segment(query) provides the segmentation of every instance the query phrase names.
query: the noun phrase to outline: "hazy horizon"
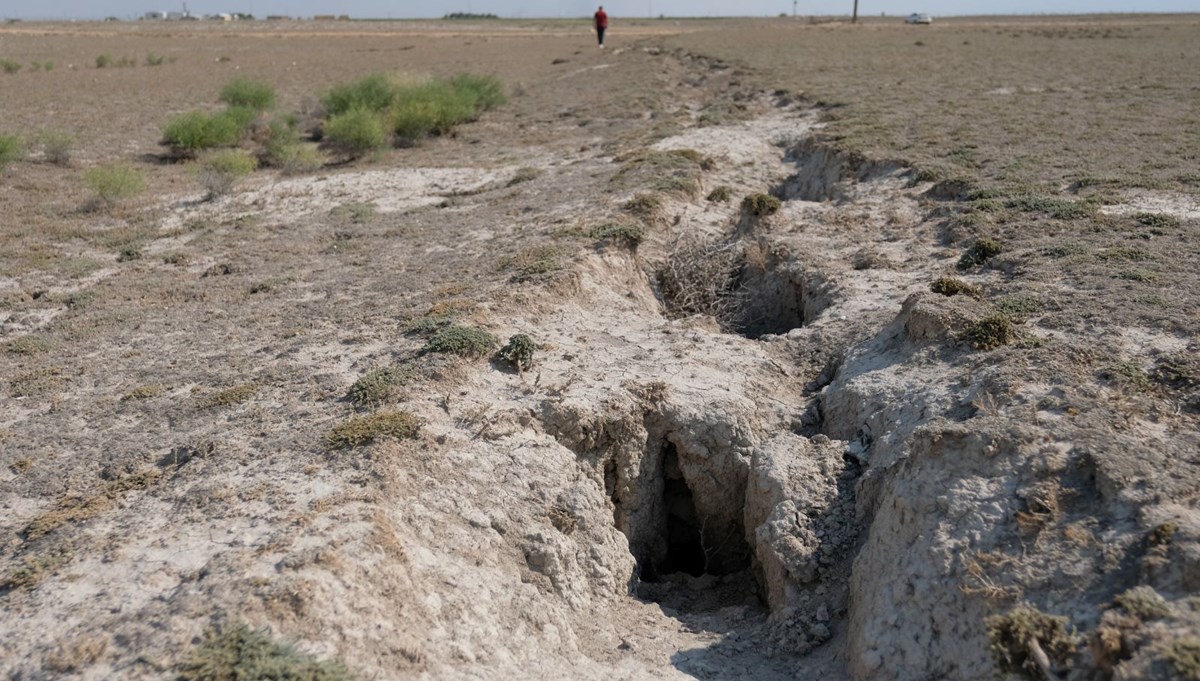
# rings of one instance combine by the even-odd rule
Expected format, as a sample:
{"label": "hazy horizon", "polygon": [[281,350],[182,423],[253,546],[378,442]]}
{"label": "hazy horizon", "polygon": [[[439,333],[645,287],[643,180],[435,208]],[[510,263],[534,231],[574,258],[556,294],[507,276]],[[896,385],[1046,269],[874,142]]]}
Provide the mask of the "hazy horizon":
{"label": "hazy horizon", "polygon": [[[302,0],[296,3],[285,0],[192,0],[186,3],[189,11],[199,15],[226,12],[245,12],[260,18],[267,15],[311,16],[321,14],[345,14],[355,18],[437,18],[453,11],[497,15],[503,18],[565,18],[590,16],[598,3],[579,0],[455,0],[434,11],[426,2],[369,0]],[[1188,13],[1197,11],[1194,0],[1152,0],[1136,5],[1125,0],[993,0],[965,3],[948,0],[859,0],[860,16],[903,15],[913,12],[925,12],[940,16],[1089,14],[1108,13]],[[810,0],[795,3],[791,0],[692,0],[618,0],[604,3],[607,11],[619,25],[619,18],[673,17],[774,16],[782,14],[815,15],[849,15],[853,0]],[[111,0],[107,2],[85,2],[81,0],[46,0],[36,4],[17,6],[15,0],[3,0],[0,4],[0,17],[24,19],[96,19],[112,16],[124,19],[134,19],[149,11],[180,11],[185,3],[175,0]]]}

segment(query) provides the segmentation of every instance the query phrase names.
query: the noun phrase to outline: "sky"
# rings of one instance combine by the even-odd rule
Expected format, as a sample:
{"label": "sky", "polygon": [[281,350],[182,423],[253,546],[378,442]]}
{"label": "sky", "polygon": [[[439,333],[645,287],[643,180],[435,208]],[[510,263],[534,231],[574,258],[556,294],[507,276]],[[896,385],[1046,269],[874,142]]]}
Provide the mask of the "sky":
{"label": "sky", "polygon": [[[300,16],[319,14],[348,14],[355,18],[431,18],[457,11],[487,13],[516,18],[589,16],[596,9],[596,2],[579,0],[189,0],[188,8],[192,13],[247,12],[260,17],[269,14]],[[1197,0],[859,0],[860,15],[906,15],[912,12],[923,12],[935,15],[1095,13],[1105,12],[1193,12],[1200,8]],[[775,16],[793,11],[793,0],[603,0],[607,12],[615,21],[622,17],[675,16]],[[150,10],[180,10],[184,0],[0,0],[0,18],[102,18],[108,16],[134,18]],[[853,0],[796,0],[796,12],[801,15],[848,14]]]}

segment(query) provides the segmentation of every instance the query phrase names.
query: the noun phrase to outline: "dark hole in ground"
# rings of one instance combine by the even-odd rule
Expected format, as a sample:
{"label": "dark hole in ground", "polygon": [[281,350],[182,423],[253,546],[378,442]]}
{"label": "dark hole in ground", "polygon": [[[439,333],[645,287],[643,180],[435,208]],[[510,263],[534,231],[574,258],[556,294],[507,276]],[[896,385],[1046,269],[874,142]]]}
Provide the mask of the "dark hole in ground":
{"label": "dark hole in ground", "polygon": [[693,576],[699,576],[707,572],[708,562],[702,535],[702,528],[698,520],[693,495],[679,467],[677,451],[674,446],[665,447],[663,463],[664,487],[662,500],[665,513],[666,554],[657,567],[657,574],[667,574],[683,572]]}
{"label": "dark hole in ground", "polygon": [[813,320],[833,302],[832,287],[820,272],[801,265],[784,249],[770,248],[755,240],[687,242],[677,245],[658,275],[656,290],[669,317],[677,318],[700,314],[713,316],[724,330],[751,338],[772,334],[784,334]]}

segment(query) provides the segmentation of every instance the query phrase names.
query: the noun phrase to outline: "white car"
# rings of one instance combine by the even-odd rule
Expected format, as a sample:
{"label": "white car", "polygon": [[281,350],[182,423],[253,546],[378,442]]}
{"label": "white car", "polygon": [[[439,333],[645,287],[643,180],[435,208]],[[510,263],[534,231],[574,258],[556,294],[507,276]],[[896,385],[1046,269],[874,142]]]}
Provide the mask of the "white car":
{"label": "white car", "polygon": [[914,13],[909,15],[906,20],[906,24],[920,24],[929,25],[933,23],[933,20],[931,16],[927,14]]}

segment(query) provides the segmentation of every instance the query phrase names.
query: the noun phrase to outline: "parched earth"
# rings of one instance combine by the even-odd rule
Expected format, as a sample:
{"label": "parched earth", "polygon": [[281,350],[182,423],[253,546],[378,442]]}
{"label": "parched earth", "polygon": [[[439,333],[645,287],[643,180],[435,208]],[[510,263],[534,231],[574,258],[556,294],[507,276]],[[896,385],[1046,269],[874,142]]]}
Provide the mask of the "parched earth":
{"label": "parched earth", "polygon": [[[865,132],[854,101],[836,102],[753,62],[796,37],[859,41],[840,27],[651,22],[600,53],[571,25],[454,29],[384,24],[363,29],[168,35],[160,28],[0,28],[4,50],[27,59],[140,45],[180,46],[177,63],[116,71],[66,68],[0,77],[4,120],[35,129],[40,111],[80,133],[78,161],[64,169],[31,156],[2,175],[0,353],[0,672],[11,678],[174,678],[191,669],[207,633],[247,623],[364,678],[980,679],[1000,673],[1036,678],[1199,678],[1200,392],[1196,160],[1188,138],[1151,181],[1124,181],[1125,161],[1085,169],[1092,182],[1051,184],[1042,146],[1001,173],[984,161],[950,173],[927,152],[863,153],[845,140]],[[466,68],[502,76],[510,101],[448,137],[295,178],[260,170],[231,196],[206,202],[182,166],[156,161],[158,130],[171,112],[206,104],[236,65],[255,78],[278,76],[284,106],[295,107],[334,82],[388,67],[442,75]],[[92,162],[133,158],[149,175],[149,190],[128,206],[89,210],[77,176]],[[499,342],[472,357],[435,352],[431,334],[451,324],[485,330]],[[518,333],[536,344],[532,366],[519,369],[491,352]],[[170,111],[99,93],[138,93],[153,76]],[[758,35],[758,56],[733,55],[728,30]],[[87,108],[54,92],[73,84],[105,103]],[[899,27],[878,24],[869,39],[911,43]],[[1133,19],[1129,48],[1162,38]],[[354,437],[386,417],[409,427]],[[978,23],[932,35],[981,39]]]}

